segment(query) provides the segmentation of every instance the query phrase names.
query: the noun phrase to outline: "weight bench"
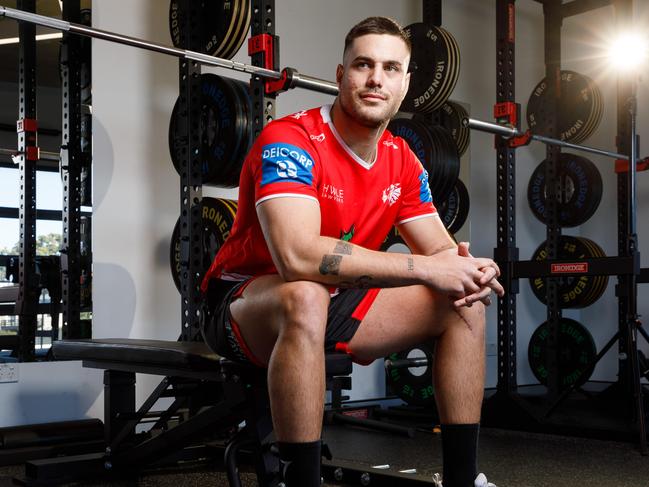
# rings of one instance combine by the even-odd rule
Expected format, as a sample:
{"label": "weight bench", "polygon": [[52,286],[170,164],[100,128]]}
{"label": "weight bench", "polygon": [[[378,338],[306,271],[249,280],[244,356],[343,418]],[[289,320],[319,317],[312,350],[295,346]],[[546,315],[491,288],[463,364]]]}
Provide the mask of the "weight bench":
{"label": "weight bench", "polygon": [[[18,480],[24,485],[49,485],[103,475],[129,475],[146,468],[181,461],[222,457],[231,487],[241,487],[237,464],[239,454],[247,453],[253,462],[259,485],[263,487],[277,487],[278,458],[271,446],[272,425],[267,391],[265,370],[232,362],[213,353],[204,343],[130,339],[60,340],[52,345],[54,357],[60,360],[82,360],[83,366],[104,370],[104,411],[105,451],[80,455],[31,461],[26,464],[25,478]],[[341,391],[350,389],[352,364],[349,356],[344,354],[326,354],[327,389],[332,391],[332,403],[340,407]],[[135,405],[135,373],[165,376],[137,411]],[[152,411],[153,407],[160,398],[170,398],[171,404],[163,411]],[[142,429],[143,423],[154,423],[148,430]]]}

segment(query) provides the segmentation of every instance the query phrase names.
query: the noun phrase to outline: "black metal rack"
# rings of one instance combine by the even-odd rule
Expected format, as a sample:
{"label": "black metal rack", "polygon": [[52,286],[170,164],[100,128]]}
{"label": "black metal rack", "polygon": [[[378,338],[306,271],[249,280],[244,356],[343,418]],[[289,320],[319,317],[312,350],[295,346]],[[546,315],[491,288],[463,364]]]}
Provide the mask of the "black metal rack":
{"label": "black metal rack", "polygon": [[[20,193],[19,276],[19,294],[16,303],[16,311],[19,316],[18,341],[19,339],[18,359],[22,361],[32,361],[35,357],[35,334],[37,326],[36,309],[38,302],[38,289],[36,279],[36,167],[37,154],[36,89],[36,52],[35,25],[22,23],[19,26],[19,91],[21,95],[19,100],[18,142],[20,181],[21,189]],[[17,8],[35,13],[35,0],[19,0]]]}
{"label": "black metal rack", "polygon": [[[10,304],[0,305],[3,315],[18,314],[19,324],[16,345],[10,345],[19,361],[32,361],[36,359],[36,336],[47,336],[54,340],[58,339],[59,331],[58,317],[63,305],[63,335],[68,338],[79,338],[88,334],[81,322],[81,280],[83,275],[90,273],[91,252],[87,248],[82,260],[82,246],[88,247],[89,234],[85,236],[87,241],[82,244],[81,223],[84,219],[89,223],[90,213],[81,214],[82,170],[88,175],[91,162],[91,150],[88,137],[82,142],[83,130],[89,131],[89,125],[82,127],[82,93],[81,78],[82,64],[81,41],[78,36],[64,34],[61,59],[62,109],[62,129],[39,129],[37,120],[36,39],[36,27],[34,23],[20,22],[19,28],[19,115],[16,129],[18,134],[17,160],[20,174],[20,208],[0,208],[0,216],[19,219],[20,232],[17,280],[18,292],[15,308]],[[62,211],[36,209],[36,171],[60,172],[63,183],[63,200]],[[62,220],[63,228],[61,256],[36,257],[36,220]],[[38,146],[39,133],[60,135],[62,139],[60,161],[54,161],[56,154],[43,155]],[[80,0],[65,0],[63,4],[63,18],[75,22],[80,22]],[[37,315],[45,313],[52,315],[52,332],[46,333],[37,331]],[[20,0],[17,6],[20,11],[35,12],[35,0]],[[42,288],[47,287],[52,301],[50,305],[38,304]],[[6,267],[11,267],[10,258],[4,255],[0,262]],[[14,168],[14,163],[2,162],[1,167]],[[58,274],[52,275],[54,268]]]}
{"label": "black metal rack", "polygon": [[[559,404],[565,400],[572,389],[561,391],[558,384],[559,326],[562,312],[559,305],[556,280],[552,279],[551,264],[556,263],[561,229],[558,220],[556,186],[550,183],[546,185],[547,224],[546,228],[548,259],[543,262],[519,261],[519,250],[516,245],[515,167],[516,155],[514,146],[498,136],[497,141],[497,246],[493,252],[501,267],[506,295],[498,300],[498,380],[496,392],[485,404],[485,421],[500,425],[527,428],[543,425],[545,431],[552,425],[552,416]],[[588,260],[588,275],[617,275],[619,280],[617,290],[619,320],[617,333],[596,357],[594,364],[617,342],[620,354],[619,381],[612,386],[622,394],[608,394],[627,404],[619,411],[633,420],[632,429],[637,430],[641,452],[647,452],[643,394],[637,357],[637,331],[647,337],[638,320],[637,307],[637,283],[646,281],[641,269],[634,223],[636,210],[634,196],[631,192],[635,179],[631,172],[618,175],[618,256]],[[538,397],[534,406],[520,394],[517,383],[516,296],[519,291],[519,278],[547,276],[547,316],[549,332],[547,347],[546,367],[549,371],[547,390]],[[622,26],[632,18],[632,0],[578,0],[565,4],[560,0],[536,0],[543,4],[544,18],[546,78],[552,104],[544,109],[544,123],[551,128],[550,137],[555,138],[561,95],[558,91],[561,69],[561,26],[565,18],[610,5],[615,8],[617,22]],[[515,103],[514,55],[515,51],[515,0],[497,0],[497,104],[494,112],[499,122],[508,122],[517,127],[520,120],[520,106]],[[617,141],[619,154],[631,155],[631,136],[629,100],[634,100],[634,81],[620,80],[618,84]],[[559,146],[547,145],[546,181],[556,181],[558,169]]]}

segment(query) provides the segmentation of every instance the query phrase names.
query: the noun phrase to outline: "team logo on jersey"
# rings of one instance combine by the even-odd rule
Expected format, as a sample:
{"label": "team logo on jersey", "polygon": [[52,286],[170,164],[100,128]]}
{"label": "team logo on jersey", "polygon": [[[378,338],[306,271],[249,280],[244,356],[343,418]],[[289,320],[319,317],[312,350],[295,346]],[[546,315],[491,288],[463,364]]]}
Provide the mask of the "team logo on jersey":
{"label": "team logo on jersey", "polygon": [[428,174],[426,170],[422,166],[422,171],[419,176],[420,186],[420,201],[423,203],[427,203],[432,202],[432,195],[430,189],[428,178]]}
{"label": "team logo on jersey", "polygon": [[351,241],[353,237],[355,232],[355,228],[354,224],[352,224],[349,230],[341,230],[340,235],[340,240],[347,241]]}
{"label": "team logo on jersey", "polygon": [[325,135],[326,134],[322,133],[318,135],[310,135],[310,139],[313,140],[315,140],[319,142],[323,142],[325,139]]}
{"label": "team logo on jersey", "polygon": [[284,143],[276,143],[266,145],[262,147],[262,177],[261,186],[272,183],[279,182],[293,182],[311,185],[313,178],[312,172],[314,163],[309,153],[299,147]]}
{"label": "team logo on jersey", "polygon": [[293,118],[298,120],[302,117],[307,115],[307,111],[306,110],[302,110],[302,111],[296,113],[290,116]]}
{"label": "team logo on jersey", "polygon": [[390,147],[394,149],[398,149],[398,147],[391,139],[389,140],[385,140],[383,143],[385,146]]}
{"label": "team logo on jersey", "polygon": [[391,206],[396,203],[399,198],[401,194],[401,190],[400,183],[395,183],[397,184],[392,184],[387,188],[383,190],[382,199],[383,203],[387,203]]}

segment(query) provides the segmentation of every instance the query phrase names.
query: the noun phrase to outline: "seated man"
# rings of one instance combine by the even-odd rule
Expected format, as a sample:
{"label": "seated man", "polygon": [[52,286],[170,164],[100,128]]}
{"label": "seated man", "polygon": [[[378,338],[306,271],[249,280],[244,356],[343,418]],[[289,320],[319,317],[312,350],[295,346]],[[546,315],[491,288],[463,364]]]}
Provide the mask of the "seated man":
{"label": "seated man", "polygon": [[[498,267],[491,259],[471,257],[467,244],[456,245],[443,226],[433,204],[426,171],[405,142],[385,130],[408,90],[410,43],[400,26],[390,19],[373,16],[355,25],[346,37],[342,64],[337,67],[336,78],[340,91],[333,105],[297,113],[266,125],[247,157],[241,173],[238,212],[229,238],[221,248],[203,282],[210,311],[202,330],[207,343],[220,355],[268,368],[268,383],[275,434],[278,440],[283,477],[288,487],[320,486],[320,441],[324,393],[324,351],[344,347],[362,364],[428,340],[436,340],[434,375],[437,404],[442,423],[444,487],[488,486],[483,474],[477,475],[476,454],[485,369],[485,310],[493,291],[502,296]],[[377,252],[393,224],[397,225],[413,255]]]}

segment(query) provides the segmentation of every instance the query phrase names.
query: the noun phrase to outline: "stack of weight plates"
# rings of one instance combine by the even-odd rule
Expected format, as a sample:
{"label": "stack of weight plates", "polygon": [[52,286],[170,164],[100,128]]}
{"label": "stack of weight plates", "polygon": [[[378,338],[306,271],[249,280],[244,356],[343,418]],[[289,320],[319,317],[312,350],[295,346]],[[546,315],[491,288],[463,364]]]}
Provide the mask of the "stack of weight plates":
{"label": "stack of weight plates", "polygon": [[[203,224],[202,235],[202,251],[203,275],[209,268],[217,252],[228,237],[233,224],[238,202],[230,200],[205,197],[201,201],[202,208],[201,215]],[[180,291],[181,254],[179,218],[173,230],[170,246],[170,264],[172,277],[176,286]]]}
{"label": "stack of weight plates", "polygon": [[[250,26],[251,12],[251,0],[230,0],[226,2],[217,0],[191,0],[197,4],[200,14],[195,21],[193,28],[199,32],[200,40],[200,52],[222,58],[231,59],[236,54],[247,37]],[[172,42],[175,47],[187,49],[187,33],[183,32],[186,13],[181,0],[171,0],[169,10],[169,25]]]}
{"label": "stack of weight plates", "polygon": [[[559,358],[557,368],[559,389],[563,390],[572,386],[579,386],[588,380],[594,369],[593,361],[597,354],[596,346],[592,336],[586,328],[578,322],[568,318],[562,317],[559,322],[558,339]],[[549,371],[547,365],[549,330],[548,322],[544,322],[535,331],[530,340],[528,348],[528,359],[532,371],[541,384],[548,384]]]}
{"label": "stack of weight plates", "polygon": [[440,125],[446,129],[451,135],[456,144],[459,156],[462,156],[468,147],[470,139],[470,129],[462,124],[462,120],[468,117],[468,112],[458,103],[451,101],[446,101],[439,110],[440,120]]}
{"label": "stack of weight plates", "polygon": [[470,207],[469,195],[466,187],[462,181],[458,179],[454,187],[445,201],[437,206],[438,213],[449,233],[454,234],[462,228],[468,216]]}
{"label": "stack of weight plates", "polygon": [[415,120],[403,118],[398,118],[391,121],[388,128],[393,135],[403,138],[424,166],[429,175],[429,184],[433,198],[433,202],[444,202],[452,191],[459,176],[460,160],[455,143],[447,130],[441,127],[428,124]]}
{"label": "stack of weight plates", "polygon": [[[561,93],[557,116],[558,130],[556,136],[561,140],[575,143],[579,143],[585,140],[595,131],[601,120],[603,111],[602,93],[592,79],[573,71],[561,71]],[[527,120],[529,128],[534,135],[551,136],[551,131],[546,118],[552,103],[547,94],[548,88],[546,78],[536,86],[529,99],[527,107]]]}
{"label": "stack of weight plates", "polygon": [[[579,275],[581,276],[557,277],[558,284],[559,304],[562,308],[582,308],[591,305],[601,297],[605,290],[608,283],[608,276]],[[577,262],[592,258],[605,257],[605,253],[596,243],[589,239],[581,237],[561,236],[559,246],[557,260],[572,262]],[[546,277],[529,278],[534,295],[543,303],[547,304],[546,295]],[[545,241],[534,253],[531,260],[536,261],[542,261],[548,259]]]}
{"label": "stack of weight plates", "polygon": [[416,68],[411,74],[409,89],[399,110],[410,112],[431,112],[441,107],[451,94],[458,79],[460,67],[460,53],[457,43],[451,34],[443,28],[421,23],[416,23],[408,26],[404,29],[410,39],[412,46],[411,62]]}
{"label": "stack of weight plates", "polygon": [[[601,201],[603,186],[601,175],[596,166],[589,160],[583,157],[568,153],[561,153],[559,157],[559,164],[557,178],[558,223],[562,227],[572,227],[580,225],[590,219],[597,209]],[[529,204],[533,214],[542,222],[548,225],[549,221],[547,216],[545,175],[547,160],[543,160],[535,170],[530,179],[527,195]]]}
{"label": "stack of weight plates", "polygon": [[[242,163],[251,146],[252,140],[252,111],[251,102],[248,92],[248,85],[244,82],[211,74],[201,74],[202,107],[202,131],[201,135],[202,147],[202,168],[203,184],[211,184],[226,187],[237,187]],[[173,164],[178,172],[187,143],[186,137],[179,131],[179,104],[177,100],[172,112],[169,130],[169,146]]]}

